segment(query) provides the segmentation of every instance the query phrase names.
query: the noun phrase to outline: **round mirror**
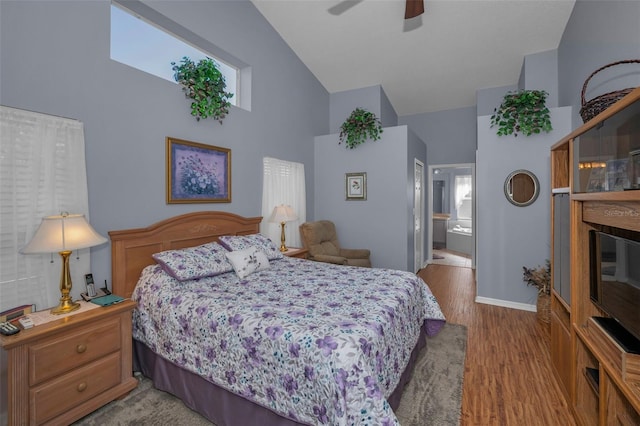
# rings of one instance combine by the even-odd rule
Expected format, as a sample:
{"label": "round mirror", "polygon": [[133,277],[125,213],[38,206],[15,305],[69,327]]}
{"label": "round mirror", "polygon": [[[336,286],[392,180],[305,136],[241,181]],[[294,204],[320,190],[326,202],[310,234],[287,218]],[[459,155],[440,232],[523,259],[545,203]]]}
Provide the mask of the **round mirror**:
{"label": "round mirror", "polygon": [[536,176],[531,172],[527,170],[516,170],[507,177],[504,184],[504,192],[506,197],[509,202],[517,206],[522,207],[530,205],[535,201],[539,194],[539,182]]}

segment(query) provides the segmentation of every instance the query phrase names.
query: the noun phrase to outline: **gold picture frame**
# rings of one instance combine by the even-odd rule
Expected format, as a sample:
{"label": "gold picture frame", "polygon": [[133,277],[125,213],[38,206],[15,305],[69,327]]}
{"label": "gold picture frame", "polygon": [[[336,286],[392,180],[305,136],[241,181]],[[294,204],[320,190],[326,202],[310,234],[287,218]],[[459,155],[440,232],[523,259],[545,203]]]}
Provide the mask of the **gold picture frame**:
{"label": "gold picture frame", "polygon": [[367,200],[367,189],[366,172],[358,172],[356,173],[346,173],[345,177],[346,193],[346,200]]}
{"label": "gold picture frame", "polygon": [[174,138],[166,137],[166,198],[167,204],[201,203],[231,203],[231,149],[219,147]]}

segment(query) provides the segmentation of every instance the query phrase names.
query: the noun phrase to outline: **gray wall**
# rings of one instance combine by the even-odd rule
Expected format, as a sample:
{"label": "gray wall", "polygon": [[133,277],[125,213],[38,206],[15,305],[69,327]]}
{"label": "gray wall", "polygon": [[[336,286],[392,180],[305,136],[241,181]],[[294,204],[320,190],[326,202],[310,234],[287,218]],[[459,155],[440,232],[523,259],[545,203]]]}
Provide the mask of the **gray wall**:
{"label": "gray wall", "polygon": [[398,116],[393,106],[387,96],[383,88],[380,85],[380,116],[383,127],[390,127],[398,125]]}
{"label": "gray wall", "polygon": [[477,143],[476,128],[476,107],[468,107],[429,113],[398,117],[398,125],[408,125],[415,134],[427,144],[427,157],[429,165],[440,164],[474,163]]}
{"label": "gray wall", "polygon": [[[599,0],[577,0],[558,49],[559,106],[573,106],[573,129],[583,124],[579,114],[581,104],[580,95],[584,82],[598,68],[617,61],[629,59],[640,59],[640,1]],[[587,84],[586,101],[602,94],[627,88],[640,86],[640,64],[626,64],[609,68],[599,73]]]}
{"label": "gray wall", "polygon": [[[543,264],[550,255],[550,146],[571,131],[571,107],[551,109],[551,118],[554,128],[552,132],[527,137],[497,136],[496,130],[489,127],[490,116],[478,117],[478,159],[476,167],[477,208],[476,231],[478,247],[476,260],[477,270],[477,300],[511,307],[518,303],[535,304],[536,292],[522,281],[522,266],[533,267]],[[538,198],[531,206],[518,207],[508,203],[503,190],[504,181],[512,171],[524,168],[534,173],[538,178],[541,190]]]}
{"label": "gray wall", "polygon": [[[406,271],[416,272],[421,267],[424,262],[424,258],[427,254],[427,231],[428,227],[426,222],[427,218],[427,198],[430,193],[431,189],[426,187],[428,181],[427,176],[428,168],[426,162],[426,144],[409,128],[407,128],[407,182],[406,189],[407,199],[406,220],[407,228],[406,233],[407,237],[407,260]],[[420,259],[420,265],[414,265],[415,258],[414,211],[415,194],[414,190],[415,170],[415,160],[417,159],[423,163],[423,193],[422,197],[423,203],[423,222],[422,229],[424,234],[423,239],[423,259]]]}
{"label": "gray wall", "polygon": [[527,90],[545,90],[548,94],[546,101],[546,107],[551,108],[558,106],[558,72],[557,49],[525,56],[523,71],[523,84],[521,88]]}
{"label": "gray wall", "polygon": [[506,86],[481,89],[476,92],[477,112],[477,116],[490,115],[494,114],[495,110],[501,103],[505,94],[510,91],[517,91],[519,86]]}
{"label": "gray wall", "polygon": [[[84,122],[91,224],[105,237],[108,231],[144,226],[173,215],[205,209],[229,211],[248,216],[259,216],[261,212],[262,158],[268,156],[304,163],[307,173],[308,211],[313,213],[314,187],[313,137],[328,133],[329,113],[329,94],[249,1],[208,2],[198,1],[153,1],[146,3],[165,16],[215,44],[251,66],[253,74],[251,112],[234,107],[222,125],[212,120],[196,121],[189,113],[189,105],[178,85],[110,60],[110,1],[1,1],[0,6],[0,62],[2,66],[0,77],[0,104],[79,119]],[[169,136],[232,149],[232,203],[172,205],[165,204],[165,140]],[[110,278],[110,245],[92,249],[92,271],[98,283]]]}
{"label": "gray wall", "polygon": [[380,85],[366,87],[334,93],[330,95],[330,113],[329,133],[339,133],[341,125],[349,116],[354,109],[358,108],[362,108],[375,114],[380,120],[383,127],[389,127],[396,126],[398,122],[398,117],[386,94]]}
{"label": "gray wall", "polygon": [[[413,264],[413,240],[408,241],[408,230],[410,226],[409,213],[413,206],[413,196],[411,196],[411,205],[408,204],[408,155],[419,155],[425,152],[425,148],[419,149],[420,142],[413,136],[409,136],[409,129],[405,126],[385,128],[380,140],[367,142],[354,149],[348,149],[343,145],[338,145],[338,134],[319,136],[315,138],[315,209],[314,216],[316,220],[326,219],[335,222],[340,243],[344,248],[370,248],[372,266],[406,270]],[[345,200],[345,173],[367,172],[367,201],[349,201]],[[411,159],[411,175],[413,168],[413,159]],[[425,158],[417,158],[424,162]]]}

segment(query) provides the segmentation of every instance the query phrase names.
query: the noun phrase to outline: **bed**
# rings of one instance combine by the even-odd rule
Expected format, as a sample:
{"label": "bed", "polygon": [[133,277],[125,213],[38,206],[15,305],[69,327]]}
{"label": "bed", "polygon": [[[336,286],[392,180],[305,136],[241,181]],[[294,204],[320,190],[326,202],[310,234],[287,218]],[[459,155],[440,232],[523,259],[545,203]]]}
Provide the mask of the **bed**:
{"label": "bed", "polygon": [[[187,405],[219,426],[234,425],[399,424],[393,410],[398,406],[404,385],[409,380],[413,364],[429,335],[437,334],[445,321],[437,302],[424,282],[414,274],[395,270],[341,266],[282,256],[275,245],[259,234],[260,217],[247,218],[224,212],[209,211],[180,215],[144,228],[111,232],[113,293],[134,299],[139,304],[133,313],[134,359],[135,369],[153,380],[155,387],[178,396]],[[185,253],[205,255],[208,260],[188,267],[181,267]],[[214,276],[200,276],[203,263],[217,272]],[[231,271],[222,258],[231,258]],[[238,261],[243,254],[251,262]],[[221,254],[220,247],[234,255]],[[248,263],[254,269],[246,273]]]}

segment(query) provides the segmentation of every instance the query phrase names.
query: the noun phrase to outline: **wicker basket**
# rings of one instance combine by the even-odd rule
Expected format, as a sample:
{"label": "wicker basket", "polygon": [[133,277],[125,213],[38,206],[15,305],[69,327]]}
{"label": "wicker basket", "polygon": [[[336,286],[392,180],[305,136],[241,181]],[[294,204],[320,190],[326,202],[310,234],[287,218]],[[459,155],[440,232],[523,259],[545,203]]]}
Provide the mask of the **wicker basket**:
{"label": "wicker basket", "polygon": [[585,95],[587,86],[592,77],[599,72],[616,65],[634,63],[640,63],[640,59],[633,59],[631,60],[623,60],[606,65],[596,70],[585,80],[581,94],[581,104],[580,115],[585,123],[631,92],[635,88],[628,88],[621,90],[610,92],[596,97],[588,101],[585,101]]}
{"label": "wicker basket", "polygon": [[542,293],[538,295],[537,302],[537,318],[541,323],[546,324],[550,324],[550,295]]}

